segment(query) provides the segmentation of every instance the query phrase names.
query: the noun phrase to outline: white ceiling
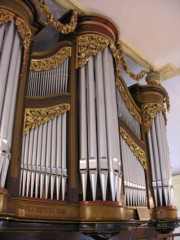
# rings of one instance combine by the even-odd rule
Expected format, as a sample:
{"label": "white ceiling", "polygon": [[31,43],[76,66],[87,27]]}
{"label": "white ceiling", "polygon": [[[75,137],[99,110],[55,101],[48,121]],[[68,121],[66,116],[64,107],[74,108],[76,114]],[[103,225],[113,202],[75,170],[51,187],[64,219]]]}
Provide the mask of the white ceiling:
{"label": "white ceiling", "polygon": [[[152,65],[156,69],[164,69],[165,78],[172,77],[161,84],[168,90],[171,102],[171,111],[167,115],[168,121],[167,132],[170,150],[170,154],[172,165],[172,170],[173,174],[180,174],[180,144],[178,144],[180,135],[180,95],[180,74],[180,51],[180,0],[78,0],[74,1],[70,0],[47,0],[47,4],[54,2],[54,1],[67,10],[70,7],[77,7],[80,12],[95,12],[104,15],[112,20],[117,26],[120,32],[120,39],[127,44],[136,55],[145,62]],[[139,66],[131,60],[128,61],[133,70],[135,71],[139,70]],[[128,80],[128,85],[134,83],[133,80]],[[55,12],[58,12],[55,6],[54,8]]]}

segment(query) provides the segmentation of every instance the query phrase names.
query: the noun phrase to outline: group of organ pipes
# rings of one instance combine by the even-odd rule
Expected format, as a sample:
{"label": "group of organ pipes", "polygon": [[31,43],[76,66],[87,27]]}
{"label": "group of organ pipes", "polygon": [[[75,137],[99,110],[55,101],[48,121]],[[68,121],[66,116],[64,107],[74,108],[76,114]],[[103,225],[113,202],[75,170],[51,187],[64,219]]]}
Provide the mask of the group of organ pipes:
{"label": "group of organ pipes", "polygon": [[[153,72],[147,73],[147,85],[135,84],[128,89],[125,82],[120,73],[121,59],[117,42],[119,37],[117,30],[111,22],[101,16],[86,15],[78,16],[75,29],[69,34],[60,34],[60,41],[50,49],[40,52],[26,51],[32,43],[34,34],[33,22],[25,23],[21,14],[13,13],[13,9],[7,10],[8,3],[4,7],[0,5],[0,133],[0,188],[8,191],[11,197],[21,199],[45,201],[51,205],[56,199],[56,203],[77,204],[85,203],[110,204],[123,207],[164,207],[172,205],[172,189],[169,153],[166,132],[166,119],[164,102],[167,98],[167,93],[161,85],[157,73]],[[32,34],[26,35],[21,28],[25,25]],[[13,182],[15,182],[15,190],[11,191]],[[21,21],[22,25],[18,24],[17,20]],[[28,47],[25,42],[29,43]]]}

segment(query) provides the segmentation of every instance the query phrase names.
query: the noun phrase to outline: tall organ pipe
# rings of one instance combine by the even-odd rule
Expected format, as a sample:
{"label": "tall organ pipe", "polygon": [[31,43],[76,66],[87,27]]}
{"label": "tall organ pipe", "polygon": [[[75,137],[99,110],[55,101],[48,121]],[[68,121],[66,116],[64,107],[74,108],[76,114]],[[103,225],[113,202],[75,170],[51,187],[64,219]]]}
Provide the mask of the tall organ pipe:
{"label": "tall organ pipe", "polygon": [[81,181],[82,185],[83,201],[87,200],[86,199],[86,195],[87,179],[87,174],[88,170],[87,159],[87,121],[86,106],[87,108],[86,97],[86,85],[85,70],[85,66],[83,66],[80,70],[80,80],[79,78],[80,86],[80,128],[80,164],[79,162],[80,169]]}
{"label": "tall organ pipe", "polygon": [[98,152],[99,170],[101,185],[103,199],[105,202],[106,198],[107,185],[108,173],[108,169],[107,148],[107,143],[106,126],[105,105],[104,88],[103,73],[102,58],[102,54],[103,53],[99,52],[95,59],[95,69],[96,69],[95,73],[96,79],[96,94],[97,114],[97,119],[98,147]]}
{"label": "tall organ pipe", "polygon": [[88,77],[87,86],[87,94],[88,98],[87,103],[87,107],[88,115],[87,113],[88,129],[88,145],[89,165],[89,171],[91,184],[93,199],[94,201],[96,198],[96,194],[97,174],[97,146],[96,131],[97,133],[96,127],[95,104],[95,100],[94,75],[94,70],[93,57],[89,57],[91,58],[87,64],[87,79]]}

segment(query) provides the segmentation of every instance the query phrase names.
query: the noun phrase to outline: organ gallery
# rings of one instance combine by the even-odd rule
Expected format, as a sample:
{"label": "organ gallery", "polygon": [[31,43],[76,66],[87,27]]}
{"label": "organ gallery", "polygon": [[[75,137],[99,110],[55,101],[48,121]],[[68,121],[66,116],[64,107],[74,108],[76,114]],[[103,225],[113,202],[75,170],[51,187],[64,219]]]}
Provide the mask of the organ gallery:
{"label": "organ gallery", "polygon": [[[18,0],[8,1],[0,0],[0,220],[0,229],[7,238],[16,235],[20,240],[20,232],[30,240],[30,232],[34,234],[34,239],[45,239],[45,234],[50,237],[55,237],[58,232],[59,239],[154,239],[160,234],[165,236],[173,231],[179,224],[177,217],[177,210],[173,203],[173,192],[171,170],[168,145],[166,134],[166,113],[169,109],[169,97],[167,92],[161,84],[159,74],[151,69],[146,69],[136,74],[132,72],[126,63],[120,40],[120,34],[114,23],[105,17],[95,14],[79,14],[74,10],[69,11],[59,21],[55,18],[44,1],[26,0],[22,1]],[[126,81],[121,74],[122,68],[134,81],[134,85],[127,87]],[[50,32],[44,35],[42,43],[38,43],[38,38],[49,26],[53,26],[56,37]],[[144,76],[147,84],[138,83]],[[42,19],[42,15],[47,18],[49,25]],[[40,232],[38,238],[35,232]]]}

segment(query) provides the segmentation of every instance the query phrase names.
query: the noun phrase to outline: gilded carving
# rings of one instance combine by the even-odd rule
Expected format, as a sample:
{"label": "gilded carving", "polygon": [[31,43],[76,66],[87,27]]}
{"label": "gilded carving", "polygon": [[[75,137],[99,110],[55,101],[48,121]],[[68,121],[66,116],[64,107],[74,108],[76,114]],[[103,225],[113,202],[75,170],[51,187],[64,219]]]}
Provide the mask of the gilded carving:
{"label": "gilded carving", "polygon": [[119,90],[124,101],[126,106],[129,110],[132,115],[136,120],[139,123],[141,123],[141,116],[133,105],[132,101],[128,95],[127,91],[123,85],[121,80],[120,77],[117,77],[116,86],[117,84],[118,90]]}
{"label": "gilded carving", "polygon": [[10,21],[14,21],[13,20],[15,16],[15,14],[9,11],[4,9],[0,9],[0,25]]}
{"label": "gilded carving", "polygon": [[125,141],[129,146],[132,151],[136,157],[140,162],[145,169],[146,169],[146,160],[145,151],[138,146],[127,133],[121,126],[120,131],[121,135]]}
{"label": "gilded carving", "polygon": [[39,3],[40,1],[40,6],[42,9],[45,15],[48,20],[52,25],[54,27],[60,32],[66,34],[70,33],[74,31],[77,25],[77,11],[73,11],[73,14],[72,14],[70,22],[67,24],[63,24],[58,21],[59,20],[56,20],[54,16],[50,11],[48,7],[45,2],[45,0],[40,0]]}
{"label": "gilded carving", "polygon": [[31,61],[30,70],[37,71],[49,70],[55,68],[62,63],[67,58],[71,56],[71,47],[63,47],[54,55],[48,58],[42,59],[32,59]]}
{"label": "gilded carving", "polygon": [[15,25],[16,24],[19,34],[23,42],[24,50],[23,57],[22,68],[22,72],[24,69],[24,67],[26,63],[29,53],[29,49],[32,39],[32,33],[30,28],[28,24],[22,19],[18,17],[16,19]]}
{"label": "gilded carving", "polygon": [[25,109],[24,126],[24,134],[27,134],[31,128],[35,128],[46,122],[47,122],[60,115],[70,110],[70,104],[59,104],[54,106],[43,108],[27,108]]}
{"label": "gilded carving", "polygon": [[119,58],[122,66],[125,72],[133,79],[137,81],[143,78],[149,71],[150,70],[140,70],[142,71],[137,74],[133,73],[127,65],[124,55],[123,49],[120,40],[117,44],[117,49],[119,53]]}
{"label": "gilded carving", "polygon": [[105,47],[109,45],[109,40],[106,38],[102,36],[94,34],[88,34],[84,35],[81,35],[77,37],[77,49],[78,47],[77,54],[77,68],[79,68],[85,65],[89,60],[90,56],[99,54],[97,53],[101,51],[105,48]]}
{"label": "gilded carving", "polygon": [[145,132],[147,132],[151,126],[153,121],[156,116],[158,112],[163,111],[161,112],[165,112],[165,109],[163,105],[159,103],[147,103],[142,105],[142,116],[144,128]]}

